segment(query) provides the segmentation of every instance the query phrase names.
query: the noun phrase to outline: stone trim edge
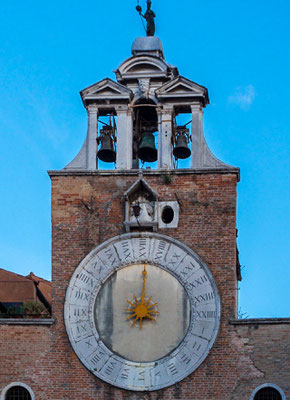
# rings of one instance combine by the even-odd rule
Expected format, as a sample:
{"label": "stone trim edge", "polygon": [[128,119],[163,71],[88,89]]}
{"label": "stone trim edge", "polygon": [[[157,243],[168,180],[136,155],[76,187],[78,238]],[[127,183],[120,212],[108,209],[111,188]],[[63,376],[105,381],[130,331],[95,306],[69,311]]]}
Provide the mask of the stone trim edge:
{"label": "stone trim edge", "polygon": [[1,319],[0,320],[0,325],[34,325],[36,326],[41,325],[45,325],[49,326],[54,324],[54,319],[23,319],[3,318]]}
{"label": "stone trim edge", "polygon": [[232,325],[252,325],[250,324],[258,325],[262,325],[285,324],[290,324],[290,318],[255,318],[251,319],[233,319],[229,320],[229,324]]}
{"label": "stone trim edge", "polygon": [[60,176],[94,176],[98,175],[102,176],[123,175],[128,175],[137,176],[141,174],[144,175],[183,175],[206,174],[236,174],[238,183],[240,180],[240,169],[234,167],[232,168],[226,167],[222,168],[217,168],[195,169],[177,169],[163,170],[159,169],[153,170],[141,170],[139,169],[133,170],[77,170],[67,169],[57,170],[47,170],[49,177]]}

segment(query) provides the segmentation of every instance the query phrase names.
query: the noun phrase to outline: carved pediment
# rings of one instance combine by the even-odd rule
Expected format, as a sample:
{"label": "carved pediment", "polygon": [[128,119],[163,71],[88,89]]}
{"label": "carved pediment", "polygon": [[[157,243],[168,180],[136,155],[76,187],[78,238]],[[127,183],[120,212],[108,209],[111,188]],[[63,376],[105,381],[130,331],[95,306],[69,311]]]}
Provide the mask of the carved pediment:
{"label": "carved pediment", "polygon": [[206,88],[200,85],[181,76],[178,77],[166,83],[159,88],[155,92],[157,97],[161,99],[162,98],[172,98],[176,97],[181,98],[183,97],[196,99],[197,98],[203,98],[205,104],[209,104],[208,93]]}
{"label": "carved pediment", "polygon": [[143,178],[139,178],[124,194],[124,197],[130,201],[135,197],[141,194],[152,201],[155,201],[157,198],[157,194],[151,187]]}
{"label": "carved pediment", "polygon": [[84,102],[87,100],[117,99],[115,100],[122,99],[126,99],[130,100],[132,96],[132,91],[125,86],[117,82],[115,82],[109,78],[107,78],[81,91],[81,96]]}
{"label": "carved pediment", "polygon": [[128,59],[122,63],[119,67],[116,72],[117,80],[121,81],[125,79],[136,79],[144,77],[149,78],[163,78],[173,77],[176,72],[176,68],[171,66],[162,59],[161,58],[149,55],[144,55],[140,56],[135,56]]}

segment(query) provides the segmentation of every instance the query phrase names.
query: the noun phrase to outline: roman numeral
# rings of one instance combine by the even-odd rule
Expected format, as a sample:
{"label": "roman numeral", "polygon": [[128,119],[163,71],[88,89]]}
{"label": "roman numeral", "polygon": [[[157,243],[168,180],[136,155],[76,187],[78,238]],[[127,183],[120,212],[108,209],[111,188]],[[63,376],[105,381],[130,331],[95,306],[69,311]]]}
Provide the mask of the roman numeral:
{"label": "roman numeral", "polygon": [[88,341],[84,342],[87,344],[88,348],[92,347],[92,345],[89,338]]}
{"label": "roman numeral", "polygon": [[104,268],[102,264],[98,265],[99,263],[99,261],[96,261],[93,265],[93,269],[97,269],[96,268],[98,269],[98,273],[101,273]]}
{"label": "roman numeral", "polygon": [[131,252],[129,248],[129,244],[128,241],[123,241],[122,244],[123,252],[125,257],[125,261],[126,260],[131,257]]}
{"label": "roman numeral", "polygon": [[78,279],[86,284],[88,284],[89,283],[92,288],[94,286],[93,281],[93,279],[91,277],[84,273],[82,273],[76,277],[78,278]]}
{"label": "roman numeral", "polygon": [[187,365],[189,364],[191,360],[190,359],[186,354],[183,354],[181,358],[181,362]]}
{"label": "roman numeral", "polygon": [[87,329],[85,324],[79,324],[81,325],[77,325],[77,330],[78,334],[82,334],[83,332],[87,332]]}
{"label": "roman numeral", "polygon": [[177,373],[178,375],[178,371],[174,363],[170,363],[168,366],[169,371],[172,376],[176,375]]}
{"label": "roman numeral", "polygon": [[145,381],[145,371],[141,371],[140,373],[139,371],[137,377],[138,381]]}
{"label": "roman numeral", "polygon": [[155,260],[159,260],[163,258],[163,253],[166,246],[166,243],[162,241],[159,241],[159,242],[155,256]]}
{"label": "roman numeral", "polygon": [[91,363],[95,365],[97,365],[100,360],[105,356],[105,353],[103,351],[99,351],[97,354],[96,353],[92,359],[91,357]]}
{"label": "roman numeral", "polygon": [[82,316],[86,317],[87,316],[87,312],[89,312],[85,309],[83,309],[75,308],[74,311],[74,316],[82,317]]}
{"label": "roman numeral", "polygon": [[167,263],[169,264],[167,265],[172,266],[176,265],[179,260],[181,256],[182,255],[178,255],[177,253],[174,253],[171,259],[172,260]]}
{"label": "roman numeral", "polygon": [[130,368],[124,368],[122,371],[120,378],[121,376],[121,379],[127,380],[129,377]]}
{"label": "roman numeral", "polygon": [[209,292],[198,296],[195,296],[194,299],[196,303],[195,304],[203,302],[209,301],[213,299],[214,299],[214,295],[213,292]]}
{"label": "roman numeral", "polygon": [[146,255],[146,248],[147,240],[143,238],[142,237],[139,241],[139,257],[142,258],[140,257],[145,257]]}
{"label": "roman numeral", "polygon": [[198,352],[201,346],[201,344],[198,345],[196,341],[195,341],[193,345],[192,346],[192,350],[196,350],[194,351]]}
{"label": "roman numeral", "polygon": [[76,290],[75,294],[75,298],[77,299],[89,301],[89,294],[81,290]]}
{"label": "roman numeral", "polygon": [[116,362],[111,361],[108,366],[107,365],[104,371],[107,375],[111,375],[114,370],[114,369],[117,364]]}
{"label": "roman numeral", "polygon": [[204,319],[211,318],[215,318],[216,316],[216,311],[196,311],[197,317],[200,318]]}
{"label": "roman numeral", "polygon": [[[106,250],[104,251],[108,258],[108,259],[111,263],[113,265],[115,264],[117,260],[114,254],[113,253],[111,248],[106,248],[108,249],[104,249]],[[114,258],[113,259],[113,260],[110,259]]]}
{"label": "roman numeral", "polygon": [[[180,272],[183,276],[187,276],[194,270],[195,266],[191,261],[189,264],[185,266],[183,270]],[[188,286],[190,286],[189,290],[190,290],[196,286],[192,285],[194,284],[188,283]]]}

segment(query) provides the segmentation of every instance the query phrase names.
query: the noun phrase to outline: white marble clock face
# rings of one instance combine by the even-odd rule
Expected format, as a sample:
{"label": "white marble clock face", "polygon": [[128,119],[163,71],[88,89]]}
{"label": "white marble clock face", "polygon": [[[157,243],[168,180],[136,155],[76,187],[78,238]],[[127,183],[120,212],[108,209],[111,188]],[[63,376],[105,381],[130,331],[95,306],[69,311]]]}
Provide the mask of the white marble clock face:
{"label": "white marble clock face", "polygon": [[150,391],[164,388],[182,380],[196,369],[206,357],[217,335],[220,317],[220,301],[215,283],[208,268],[193,251],[183,244],[169,237],[153,233],[132,233],[113,238],[99,246],[84,259],[74,273],[67,290],[65,305],[65,324],[71,344],[82,363],[97,377],[111,384],[128,390],[143,391]]}

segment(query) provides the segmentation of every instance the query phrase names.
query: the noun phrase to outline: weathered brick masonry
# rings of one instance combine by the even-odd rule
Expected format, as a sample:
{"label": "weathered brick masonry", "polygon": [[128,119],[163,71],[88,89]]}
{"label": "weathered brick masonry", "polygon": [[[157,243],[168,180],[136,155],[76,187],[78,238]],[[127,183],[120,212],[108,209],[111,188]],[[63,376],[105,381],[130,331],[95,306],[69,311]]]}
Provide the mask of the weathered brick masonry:
{"label": "weathered brick masonry", "polygon": [[245,325],[229,321],[236,318],[237,287],[236,266],[236,194],[237,174],[233,172],[184,173],[180,172],[171,174],[171,183],[162,175],[144,171],[144,178],[157,193],[160,201],[178,200],[181,207],[179,228],[160,231],[181,241],[198,253],[209,266],[217,284],[222,303],[222,313],[220,331],[217,339],[207,358],[195,372],[179,384],[157,392],[139,394],[117,389],[99,380],[84,368],[72,350],[64,325],[63,310],[66,288],[75,269],[84,257],[100,243],[124,232],[124,192],[139,178],[136,172],[125,173],[108,173],[99,172],[82,174],[72,173],[51,173],[52,185],[52,238],[53,324],[46,326],[0,324],[1,361],[0,389],[13,381],[22,381],[29,385],[36,395],[36,400],[148,399],[247,400],[254,388],[265,382],[272,382],[281,386],[286,395],[290,397],[290,386],[285,384],[285,376],[290,383],[289,352],[289,323],[249,323]]}

